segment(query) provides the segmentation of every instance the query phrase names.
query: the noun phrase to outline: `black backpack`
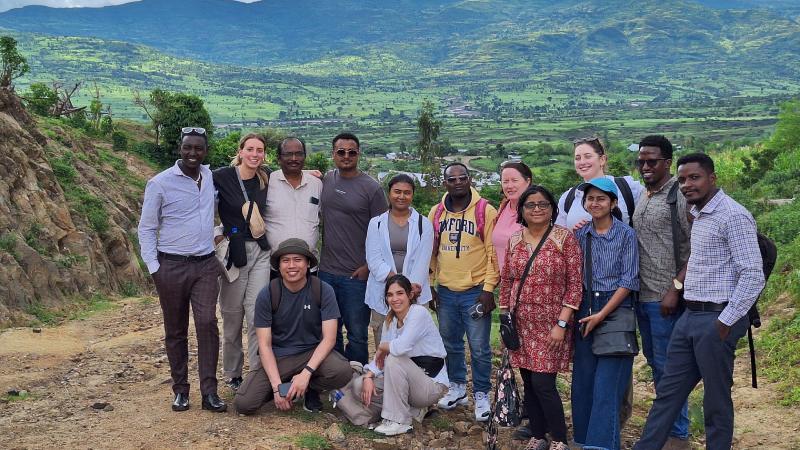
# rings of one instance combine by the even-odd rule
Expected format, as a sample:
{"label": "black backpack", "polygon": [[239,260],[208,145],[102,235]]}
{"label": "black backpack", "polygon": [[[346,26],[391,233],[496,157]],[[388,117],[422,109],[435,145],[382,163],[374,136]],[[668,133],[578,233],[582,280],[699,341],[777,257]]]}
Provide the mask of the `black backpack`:
{"label": "black backpack", "polygon": [[[759,249],[762,259],[762,266],[765,282],[768,280],[775,266],[777,258],[777,247],[774,242],[762,233],[757,232],[757,238]],[[748,343],[750,352],[751,366],[751,379],[753,388],[757,388],[757,382],[756,361],[754,343],[752,333],[752,327],[759,328],[761,324],[760,314],[757,307],[758,298],[747,314],[749,320],[748,335]],[[679,229],[677,205],[677,197],[678,183],[675,182],[668,193],[667,202],[670,206],[674,257],[677,265],[679,260],[679,246],[678,237]]]}
{"label": "black backpack", "polygon": [[[622,195],[623,200],[625,203],[629,218],[628,225],[632,226],[633,222],[633,215],[635,211],[635,202],[632,191],[624,177],[614,177],[614,181]],[[564,213],[568,215],[575,198],[575,193],[578,187],[579,186],[573,186],[568,193],[565,199],[564,209]]]}

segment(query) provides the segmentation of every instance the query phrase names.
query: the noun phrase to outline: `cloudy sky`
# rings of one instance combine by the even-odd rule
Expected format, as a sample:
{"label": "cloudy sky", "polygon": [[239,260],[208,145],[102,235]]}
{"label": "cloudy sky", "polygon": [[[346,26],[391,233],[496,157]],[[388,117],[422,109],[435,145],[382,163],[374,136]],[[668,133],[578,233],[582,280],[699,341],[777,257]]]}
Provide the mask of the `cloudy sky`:
{"label": "cloudy sky", "polygon": [[[19,7],[30,5],[43,5],[55,7],[98,7],[126,3],[130,2],[135,0],[0,0],[0,12]],[[258,0],[236,0],[247,3],[251,3]]]}

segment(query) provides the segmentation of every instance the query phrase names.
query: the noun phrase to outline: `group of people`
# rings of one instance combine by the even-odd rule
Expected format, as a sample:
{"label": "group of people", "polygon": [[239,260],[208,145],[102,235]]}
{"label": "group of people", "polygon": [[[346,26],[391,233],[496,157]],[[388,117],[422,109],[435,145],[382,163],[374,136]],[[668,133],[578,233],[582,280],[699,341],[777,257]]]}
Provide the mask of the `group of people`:
{"label": "group of people", "polygon": [[[188,358],[189,305],[194,313],[203,409],[224,412],[228,406],[217,396],[218,329],[215,310],[218,300],[223,320],[223,370],[229,386],[236,390],[234,405],[239,414],[253,414],[267,401],[286,411],[300,397],[307,411],[321,410],[320,391],[334,391],[334,401],[350,394],[365,406],[380,404],[378,433],[393,435],[408,432],[432,405],[446,410],[469,404],[465,342],[469,346],[474,418],[478,422],[489,420],[492,358],[490,331],[498,286],[500,313],[513,313],[522,346],[509,352],[512,365],[521,371],[528,424],[515,430],[514,437],[527,440],[526,449],[567,449],[567,426],[555,375],[572,369],[571,399],[574,443],[588,449],[620,449],[620,430],[630,413],[633,355],[601,352],[595,342],[598,333],[606,333],[622,314],[636,318],[645,357],[652,368],[657,396],[636,449],[661,449],[668,440],[679,449],[688,441],[687,395],[703,379],[707,448],[730,448],[733,433],[732,374],[736,343],[747,330],[747,312],[765,285],[753,216],[716,186],[713,160],[704,154],[685,155],[677,161],[677,176],[672,176],[673,146],[664,136],[648,136],[640,142],[637,166],[644,182],[606,174],[607,156],[599,138],[574,141],[575,170],[585,180],[557,198],[543,186],[533,184],[532,170],[520,161],[501,165],[502,202],[497,210],[473,188],[469,167],[457,162],[443,168],[445,195],[426,215],[413,209],[414,179],[402,173],[389,180],[386,194],[378,182],[358,169],[360,142],[354,134],[341,133],[331,141],[334,169],[324,175],[304,170],[306,144],[296,137],[285,138],[277,147],[278,170],[270,172],[263,166],[267,142],[257,134],[244,135],[230,167],[210,171],[202,162],[208,151],[205,129],[186,126],[181,133],[180,161],[147,182],[139,231],[142,256],[156,285],[164,316],[165,341],[173,382],[173,411],[189,409]],[[246,325],[249,372],[244,375],[243,321]],[[368,343],[371,328],[375,346],[371,353]],[[222,224],[215,231],[215,210]]]}

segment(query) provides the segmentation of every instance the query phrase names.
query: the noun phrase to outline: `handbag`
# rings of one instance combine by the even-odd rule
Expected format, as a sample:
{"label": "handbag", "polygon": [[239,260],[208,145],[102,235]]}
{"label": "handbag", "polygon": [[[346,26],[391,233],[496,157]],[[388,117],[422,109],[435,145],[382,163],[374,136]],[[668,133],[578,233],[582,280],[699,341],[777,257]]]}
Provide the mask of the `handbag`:
{"label": "handbag", "polygon": [[506,348],[510,350],[518,350],[521,346],[519,335],[516,325],[516,319],[515,310],[520,298],[522,288],[535,259],[544,243],[548,237],[552,229],[552,223],[539,242],[528,261],[519,282],[515,303],[509,312],[500,315],[500,332],[502,340]]}
{"label": "handbag", "polygon": [[424,356],[415,356],[410,358],[418,367],[422,369],[425,374],[429,377],[434,378],[438,375],[444,366],[444,358],[431,356]]}
{"label": "handbag", "polygon": [[215,247],[215,255],[221,266],[221,272],[229,284],[239,278],[239,268],[233,265],[229,260],[229,246],[230,240],[226,237],[223,238]]}
{"label": "handbag", "polygon": [[[621,305],[612,312],[593,330],[592,353],[596,356],[634,356],[638,354],[639,350],[636,334],[636,320],[633,308]],[[585,268],[585,280],[587,292],[592,292],[592,256],[591,245],[592,237],[591,233],[587,233]],[[590,302],[589,315],[593,315]]]}
{"label": "handbag", "polygon": [[486,446],[487,450],[497,450],[498,426],[509,427],[516,427],[521,421],[521,404],[515,376],[509,358],[508,349],[504,349],[503,356],[501,364],[496,373],[496,381],[494,397],[494,401],[492,405],[487,431],[488,435]]}
{"label": "handbag", "polygon": [[238,167],[235,167],[237,178],[245,200],[245,202],[242,207],[242,213],[246,223],[248,224],[252,238],[256,240],[265,235],[265,223],[261,214],[259,206],[255,202],[250,200],[242,180],[239,173]]}

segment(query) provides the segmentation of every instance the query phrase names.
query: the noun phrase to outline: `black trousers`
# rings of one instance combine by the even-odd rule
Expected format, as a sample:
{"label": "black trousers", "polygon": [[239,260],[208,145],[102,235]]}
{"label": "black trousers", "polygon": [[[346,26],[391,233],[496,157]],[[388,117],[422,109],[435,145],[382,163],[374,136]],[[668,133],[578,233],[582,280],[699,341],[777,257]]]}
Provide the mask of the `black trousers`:
{"label": "black trousers", "polygon": [[219,289],[218,277],[221,267],[217,259],[213,257],[200,261],[175,261],[159,257],[160,268],[153,276],[164,317],[165,344],[173,381],[173,392],[189,394],[188,369],[188,331],[190,305],[193,312],[198,345],[198,366],[201,394],[217,393],[217,380],[216,375],[219,353],[219,332],[216,315],[216,306]]}
{"label": "black trousers", "polygon": [[731,397],[735,352],[738,341],[746,332],[750,322],[746,316],[734,324],[725,340],[720,339],[716,323],[720,312],[696,312],[687,309],[676,322],[668,347],[666,364],[657,393],[641,437],[634,450],[660,450],[666,441],[675,418],[695,386],[702,380],[704,384],[703,404],[706,436],[706,449],[711,450],[730,450],[732,442],[734,419],[733,403]]}
{"label": "black trousers", "polygon": [[524,404],[529,420],[529,427],[533,436],[543,440],[548,431],[554,441],[567,443],[567,429],[562,402],[556,386],[556,378],[557,374],[533,372],[526,369],[520,368],[524,386],[525,397]]}

